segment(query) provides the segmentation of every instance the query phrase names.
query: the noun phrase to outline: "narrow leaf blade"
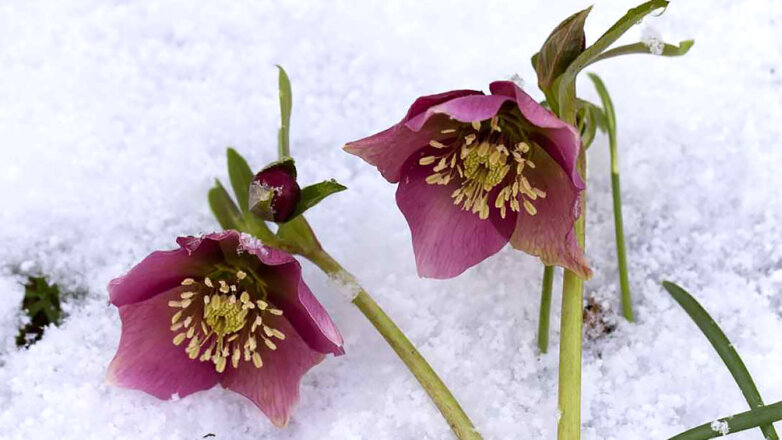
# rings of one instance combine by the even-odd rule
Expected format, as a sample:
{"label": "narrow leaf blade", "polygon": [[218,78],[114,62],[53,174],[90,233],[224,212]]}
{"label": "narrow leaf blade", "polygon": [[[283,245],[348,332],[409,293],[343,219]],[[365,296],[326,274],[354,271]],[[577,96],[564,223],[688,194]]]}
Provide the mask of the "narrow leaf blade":
{"label": "narrow leaf blade", "polygon": [[343,191],[347,188],[337,182],[333,179],[315,184],[302,188],[301,199],[291,216],[293,218],[300,215],[320,202],[327,197],[335,193]]}
{"label": "narrow leaf blade", "polygon": [[[606,59],[618,56],[632,54],[653,54],[650,46],[642,42],[621,46],[607,50],[592,60],[588,65]],[[694,44],[694,40],[685,40],[680,42],[678,46],[666,43],[663,43],[663,48],[661,53],[657,54],[658,56],[675,57],[682,56],[686,54]]]}
{"label": "narrow leaf blade", "polygon": [[222,229],[228,229],[243,230],[242,226],[243,222],[241,213],[219,180],[215,180],[215,186],[208,192],[208,199],[210,207]]}
{"label": "narrow leaf blade", "polygon": [[290,128],[290,120],[292,109],[292,93],[290,81],[288,75],[281,66],[277,65],[279,72],[279,92],[281,115],[281,125],[278,136],[279,146],[279,158],[290,156],[289,136]]}
{"label": "narrow leaf blade", "polygon": [[249,187],[254,175],[246,160],[236,151],[232,148],[227,148],[227,160],[229,177],[231,182],[236,199],[242,212],[247,212],[249,201],[248,197],[249,193]]}
{"label": "narrow leaf blade", "polygon": [[[747,368],[727,337],[703,307],[684,289],[672,282],[664,281],[663,286],[678,304],[682,307],[703,333],[723,361],[739,387],[751,408],[758,408],[763,406],[763,401]],[[767,439],[779,439],[772,424],[766,424],[760,427]]]}
{"label": "narrow leaf blade", "polygon": [[670,438],[669,440],[704,440],[723,436],[719,428],[723,428],[730,434],[758,427],[769,426],[774,422],[782,420],[782,401],[764,406],[748,411],[712,421],[696,427]]}

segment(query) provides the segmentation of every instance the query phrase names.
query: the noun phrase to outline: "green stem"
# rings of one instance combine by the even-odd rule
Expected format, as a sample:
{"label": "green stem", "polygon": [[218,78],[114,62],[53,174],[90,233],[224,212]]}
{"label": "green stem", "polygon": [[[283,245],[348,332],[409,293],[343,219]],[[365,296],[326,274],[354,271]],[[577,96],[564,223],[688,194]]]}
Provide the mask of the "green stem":
{"label": "green stem", "polygon": [[611,150],[611,154],[612,170],[611,175],[614,217],[618,268],[620,280],[621,300],[623,315],[629,322],[634,322],[634,315],[632,303],[632,297],[629,282],[625,242],[623,227],[623,221],[621,197],[620,178],[617,165],[615,169],[616,155],[616,147],[613,143]]}
{"label": "green stem", "polygon": [[[561,319],[558,400],[559,417],[558,428],[558,440],[578,440],[580,435],[581,377],[582,347],[583,293],[582,280],[570,270],[564,270]],[[560,103],[561,112],[560,116],[566,123],[576,126],[575,84],[573,82],[564,95],[571,99],[563,99]],[[586,192],[582,191],[580,200],[581,212],[574,226],[575,231],[580,247],[584,248],[585,240]],[[586,151],[582,148],[578,158],[578,170],[586,182]]]}
{"label": "green stem", "polygon": [[458,438],[476,440],[483,439],[457,401],[436,373],[404,334],[364,289],[359,286],[353,277],[336,261],[325,251],[319,249],[305,256],[332,278],[341,283],[350,283],[357,293],[352,301],[367,318],[401,359],[423,387],[449,424]]}
{"label": "green stem", "polygon": [[552,291],[554,275],[554,267],[546,265],[544,268],[544,272],[542,282],[538,335],[537,343],[540,353],[546,353],[548,348],[550,311]]}

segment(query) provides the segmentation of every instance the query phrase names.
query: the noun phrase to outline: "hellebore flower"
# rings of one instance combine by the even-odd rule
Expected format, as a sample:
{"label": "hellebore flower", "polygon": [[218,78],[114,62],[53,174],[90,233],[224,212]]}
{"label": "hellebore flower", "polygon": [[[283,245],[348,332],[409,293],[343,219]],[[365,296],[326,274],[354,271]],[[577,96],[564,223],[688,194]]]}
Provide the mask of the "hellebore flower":
{"label": "hellebore flower", "polygon": [[175,393],[182,397],[218,384],[247,397],[278,426],[286,425],[299,394],[299,382],[304,374],[323,359],[325,353],[343,354],[342,338],[325,310],[302,280],[300,264],[285,252],[261,245],[258,241],[233,230],[199,237],[181,237],[177,239],[180,249],[153,252],[123,276],[112,280],[108,287],[111,303],[118,307],[123,326],[118,350],[108,369],[108,381],[114,385],[141,390],[162,399],[169,399]]}
{"label": "hellebore flower", "polygon": [[301,199],[301,190],[296,179],[296,170],[291,160],[286,160],[268,166],[255,175],[250,185],[249,192],[249,204],[253,212],[265,220],[277,222],[284,222],[288,220]]}
{"label": "hellebore flower", "polygon": [[572,228],[579,214],[579,192],[584,189],[584,184],[575,167],[580,148],[580,137],[575,129],[544,108],[511,81],[497,81],[490,85],[491,95],[471,90],[457,90],[418,98],[400,123],[372,136],[347,144],[343,149],[376,166],[386,180],[399,184],[395,198],[410,227],[419,276],[435,278],[453,277],[499,251],[509,242],[513,247],[539,257],[545,264],[563,266],[586,278],[592,275]]}

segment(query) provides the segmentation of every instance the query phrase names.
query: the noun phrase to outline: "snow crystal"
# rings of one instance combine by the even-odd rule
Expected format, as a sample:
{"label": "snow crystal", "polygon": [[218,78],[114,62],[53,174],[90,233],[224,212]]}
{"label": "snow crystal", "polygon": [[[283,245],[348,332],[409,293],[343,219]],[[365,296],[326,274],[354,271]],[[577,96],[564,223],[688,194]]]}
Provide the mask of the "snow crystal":
{"label": "snow crystal", "polygon": [[655,55],[662,55],[664,48],[664,43],[661,38],[659,32],[650,26],[648,26],[643,29],[642,36],[642,41],[648,48],[651,53]]}
{"label": "snow crystal", "polygon": [[723,420],[716,420],[710,423],[710,427],[713,431],[721,434],[722,435],[726,435],[730,433],[730,428],[728,422]]}
{"label": "snow crystal", "polygon": [[[218,228],[205,198],[216,177],[226,184],[225,147],[234,146],[256,170],[275,159],[279,118],[276,63],[285,67],[293,86],[291,145],[302,186],[334,177],[350,189],[326,199],[306,214],[324,248],[352,273],[421,351],[455,395],[487,440],[556,438],[559,295],[553,295],[550,352],[539,357],[535,348],[541,267],[536,260],[508,248],[452,281],[418,279],[407,225],[394,200],[395,187],[362,160],[344,153],[340,146],[399,122],[416,96],[456,89],[482,89],[513,71],[535,83],[530,60],[552,28],[587,2],[470,2],[236,2],[52,0],[0,3],[0,244],[0,337],[14,339],[26,270],[43,273],[62,288],[65,320],[27,350],[5,344],[0,351],[0,436],[4,439],[197,439],[213,433],[217,439],[452,439],[451,432],[420,386],[354,305],[314,265],[302,262],[305,279],[344,334],[346,356],[328,357],[304,377],[299,406],[286,430],[275,429],[247,399],[218,387],[171,402],[105,384],[105,370],[117,347],[121,328],[117,312],[107,301],[106,284],[156,249],[174,249],[176,236],[206,234]],[[767,402],[782,397],[782,345],[768,335],[782,335],[782,174],[782,26],[778,1],[694,0],[674,3],[655,23],[672,42],[695,37],[694,50],[681,58],[621,57],[589,66],[604,79],[616,106],[628,259],[637,319],[584,340],[582,422],[584,440],[659,439],[737,411],[746,403],[731,376],[695,325],[659,286],[664,278],[680,283],[698,298],[734,343]],[[589,152],[587,255],[595,273],[584,291],[615,317],[620,313],[606,137],[598,136]],[[597,3],[585,27],[590,44],[639,0]],[[600,102],[585,76],[578,85],[581,97]],[[731,440],[755,439],[756,430],[731,434]],[[632,30],[620,44],[638,41]],[[532,86],[526,90],[540,100],[544,97]]]}

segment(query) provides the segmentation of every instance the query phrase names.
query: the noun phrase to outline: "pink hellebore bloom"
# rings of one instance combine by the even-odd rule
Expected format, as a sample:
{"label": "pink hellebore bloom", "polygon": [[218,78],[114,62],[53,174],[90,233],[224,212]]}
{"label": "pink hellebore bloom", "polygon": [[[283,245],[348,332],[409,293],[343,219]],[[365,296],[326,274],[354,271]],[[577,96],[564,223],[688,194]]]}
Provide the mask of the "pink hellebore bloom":
{"label": "pink hellebore bloom", "polygon": [[111,281],[108,287],[111,303],[118,307],[122,323],[122,333],[118,350],[108,369],[108,381],[115,385],[144,391],[161,399],[170,399],[175,392],[182,397],[218,384],[247,397],[278,426],[285,426],[298,399],[300,380],[307,371],[323,359],[325,353],[343,354],[343,340],[327,313],[302,280],[300,264],[287,253],[268,247],[233,230],[199,237],[179,237],[180,249],[153,252],[123,276]]}
{"label": "pink hellebore bloom", "polygon": [[512,82],[498,81],[490,85],[491,95],[471,90],[458,90],[418,98],[400,123],[372,136],[347,144],[344,149],[374,165],[389,182],[399,183],[395,198],[410,227],[419,275],[434,278],[454,277],[502,249],[509,240],[513,247],[540,257],[545,264],[563,266],[586,278],[592,275],[572,228],[579,214],[579,192],[584,189],[584,183],[577,171],[576,164],[580,148],[580,137],[576,129],[553,115]]}

